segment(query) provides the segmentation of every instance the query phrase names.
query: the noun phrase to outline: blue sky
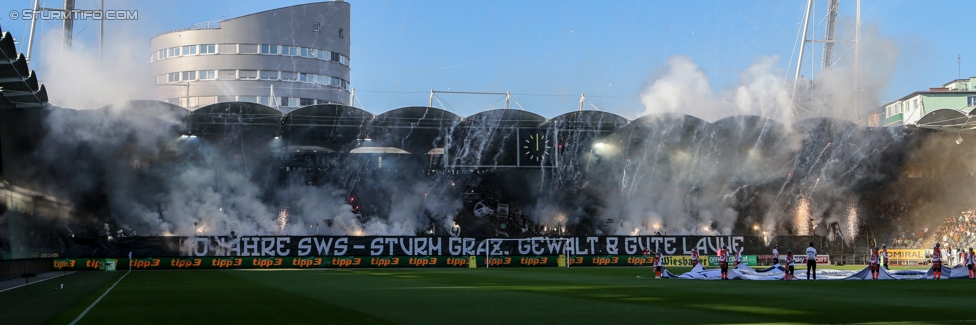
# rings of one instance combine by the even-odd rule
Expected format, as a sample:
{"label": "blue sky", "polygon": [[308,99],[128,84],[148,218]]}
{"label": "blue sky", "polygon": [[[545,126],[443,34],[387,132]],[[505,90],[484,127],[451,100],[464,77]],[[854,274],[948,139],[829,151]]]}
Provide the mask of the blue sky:
{"label": "blue sky", "polygon": [[[715,93],[737,85],[743,71],[763,57],[779,57],[777,74],[792,76],[790,63],[806,0],[754,1],[408,1],[352,0],[351,60],[353,84],[364,108],[377,114],[397,107],[427,104],[429,90],[512,92],[514,100],[527,109],[549,118],[576,109],[581,92],[599,109],[634,118],[644,111],[639,94],[672,56],[685,56],[693,60],[709,79]],[[879,100],[884,103],[914,91],[940,85],[957,77],[956,51],[962,54],[962,77],[976,75],[976,42],[972,42],[971,16],[976,10],[976,2],[969,0],[950,0],[927,3],[903,0],[863,0],[862,22],[877,26],[881,35],[899,46],[893,76]],[[220,0],[216,1],[131,1],[105,0],[108,9],[139,9],[139,20],[108,22],[106,36],[123,34],[148,57],[148,40],[156,34],[204,21],[225,19],[299,3],[303,1]],[[442,102],[463,115],[501,106],[504,100],[497,96],[441,95]],[[8,11],[30,8],[32,0],[6,0],[0,7],[0,25],[16,38],[26,40],[26,21],[8,19]],[[77,42],[97,44],[97,23],[76,22]],[[818,0],[815,7],[814,32],[819,38],[823,32],[822,21],[827,1]],[[853,19],[855,0],[841,0],[841,19]],[[78,8],[95,9],[94,0],[78,0]],[[50,30],[59,25],[48,21],[38,28]],[[47,6],[58,6],[62,2],[49,0]],[[43,81],[43,67],[34,67]],[[810,75],[809,64],[803,74]]]}

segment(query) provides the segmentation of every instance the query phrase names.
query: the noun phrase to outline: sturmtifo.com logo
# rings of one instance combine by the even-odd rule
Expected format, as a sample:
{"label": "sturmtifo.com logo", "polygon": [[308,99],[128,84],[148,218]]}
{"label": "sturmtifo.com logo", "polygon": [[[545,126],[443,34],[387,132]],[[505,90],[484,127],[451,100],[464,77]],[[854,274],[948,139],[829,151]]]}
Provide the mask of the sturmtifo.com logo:
{"label": "sturmtifo.com logo", "polygon": [[80,10],[78,9],[69,11],[59,10],[41,10],[35,11],[31,9],[25,9],[23,10],[10,10],[9,17],[13,20],[21,19],[24,20],[38,19],[36,20],[65,20],[69,19],[78,20],[138,20],[138,10]]}

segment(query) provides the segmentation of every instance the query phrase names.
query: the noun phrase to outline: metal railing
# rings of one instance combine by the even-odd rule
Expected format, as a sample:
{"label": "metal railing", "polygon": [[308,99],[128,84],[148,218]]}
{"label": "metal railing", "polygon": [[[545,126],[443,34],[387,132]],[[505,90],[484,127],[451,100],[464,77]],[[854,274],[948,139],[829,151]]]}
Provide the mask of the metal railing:
{"label": "metal railing", "polygon": [[163,34],[182,31],[193,30],[216,29],[220,28],[220,20],[214,20],[212,21],[207,21],[199,23],[186,27],[167,31],[161,34]]}

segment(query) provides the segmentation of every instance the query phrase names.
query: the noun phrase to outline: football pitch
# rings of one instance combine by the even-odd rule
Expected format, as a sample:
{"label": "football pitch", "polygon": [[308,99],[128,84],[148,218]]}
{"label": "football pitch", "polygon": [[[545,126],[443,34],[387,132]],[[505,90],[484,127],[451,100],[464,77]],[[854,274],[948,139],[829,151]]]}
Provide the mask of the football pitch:
{"label": "football pitch", "polygon": [[[26,287],[0,292],[0,324],[68,324],[81,317],[77,324],[499,324],[674,324],[783,323],[976,323],[976,280],[828,281],[721,281],[653,279],[651,268],[631,267],[580,267],[572,268],[253,270],[183,270],[115,272],[82,271]],[[687,272],[688,268],[670,268],[673,273]],[[53,290],[64,283],[65,290]]]}

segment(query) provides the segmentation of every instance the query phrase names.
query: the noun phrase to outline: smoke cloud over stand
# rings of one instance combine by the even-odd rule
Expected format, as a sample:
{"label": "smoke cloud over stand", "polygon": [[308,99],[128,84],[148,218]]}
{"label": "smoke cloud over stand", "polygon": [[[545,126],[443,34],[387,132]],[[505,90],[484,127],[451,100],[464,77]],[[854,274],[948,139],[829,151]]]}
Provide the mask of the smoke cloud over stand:
{"label": "smoke cloud over stand", "polygon": [[[487,111],[464,119],[434,108],[412,108],[384,115],[335,113],[352,132],[339,144],[311,145],[313,136],[297,132],[279,137],[281,125],[292,126],[300,115],[272,113],[259,105],[218,105],[191,113],[177,106],[152,101],[130,101],[144,92],[129,74],[145,62],[116,60],[112,69],[90,69],[96,58],[67,51],[61,59],[52,55],[43,62],[52,73],[51,90],[54,105],[46,111],[44,136],[30,157],[29,186],[74,202],[76,214],[58,221],[59,231],[83,236],[122,235],[238,236],[243,235],[471,235],[475,236],[747,234],[772,238],[778,235],[828,235],[850,242],[862,234],[894,231],[904,215],[936,216],[969,205],[970,190],[959,184],[939,188],[941,182],[956,175],[973,177],[968,140],[962,145],[948,145],[943,134],[907,128],[868,128],[851,123],[854,108],[873,109],[892,65],[894,48],[871,28],[866,28],[865,49],[856,88],[853,68],[846,60],[802,84],[794,98],[792,81],[783,79],[776,57],[763,57],[743,72],[738,86],[714,91],[706,74],[688,57],[674,56],[650,78],[640,95],[646,114],[631,121],[607,112],[582,112],[550,118],[515,110]],[[526,154],[526,140],[541,142],[542,148]],[[335,139],[345,132],[337,126],[327,134]],[[104,82],[105,87],[88,89],[93,80]]]}

